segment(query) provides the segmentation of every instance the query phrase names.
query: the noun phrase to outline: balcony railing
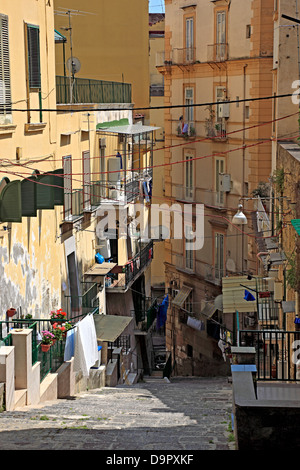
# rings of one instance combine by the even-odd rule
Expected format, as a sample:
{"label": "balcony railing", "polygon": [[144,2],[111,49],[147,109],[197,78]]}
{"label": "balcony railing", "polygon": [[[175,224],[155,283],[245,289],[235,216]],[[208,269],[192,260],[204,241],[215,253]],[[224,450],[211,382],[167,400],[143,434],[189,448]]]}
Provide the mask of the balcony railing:
{"label": "balcony railing", "polygon": [[81,103],[132,103],[131,88],[131,84],[127,83],[97,80],[93,80],[81,78],[74,78],[71,84],[69,77],[60,76],[56,76],[56,97],[58,104]]}
{"label": "balcony railing", "polygon": [[223,62],[227,60],[228,58],[228,44],[224,43],[215,43],[217,44],[208,45],[207,54],[207,61],[210,62]]}
{"label": "balcony railing", "polygon": [[196,58],[196,51],[195,47],[190,47],[188,48],[175,48],[172,50],[171,59],[173,64],[184,65],[190,64],[195,62]]}
{"label": "balcony railing", "polygon": [[128,288],[129,284],[131,284],[143,271],[151,262],[153,257],[153,240],[151,240],[141,248],[140,252],[136,256],[130,260],[123,266],[118,266],[114,269],[115,273],[110,274],[107,278],[106,283],[106,287],[109,292],[112,292],[118,288],[123,290]]}

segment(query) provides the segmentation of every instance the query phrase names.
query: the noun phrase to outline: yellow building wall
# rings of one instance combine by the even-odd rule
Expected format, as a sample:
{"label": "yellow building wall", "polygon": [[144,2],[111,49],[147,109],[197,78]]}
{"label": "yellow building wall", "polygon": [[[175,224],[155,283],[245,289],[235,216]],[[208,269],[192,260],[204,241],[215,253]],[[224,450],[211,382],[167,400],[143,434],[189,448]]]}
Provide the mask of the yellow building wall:
{"label": "yellow building wall", "polygon": [[[73,55],[80,60],[81,68],[76,77],[131,83],[132,85],[132,100],[136,108],[149,108],[149,69],[148,46],[148,0],[113,0],[109,2],[100,2],[96,0],[91,0],[87,3],[81,0],[72,0],[71,4],[66,0],[54,0],[54,6],[56,11],[65,11],[69,9],[83,11],[81,16],[71,15]],[[55,28],[67,37],[66,52],[66,61],[70,56],[70,36],[63,28],[69,26],[69,20],[66,14],[61,15],[55,14]],[[61,48],[56,64],[56,75],[64,75],[63,60],[61,46],[56,46]],[[147,110],[138,112],[146,115],[146,122],[149,122],[149,115]]]}

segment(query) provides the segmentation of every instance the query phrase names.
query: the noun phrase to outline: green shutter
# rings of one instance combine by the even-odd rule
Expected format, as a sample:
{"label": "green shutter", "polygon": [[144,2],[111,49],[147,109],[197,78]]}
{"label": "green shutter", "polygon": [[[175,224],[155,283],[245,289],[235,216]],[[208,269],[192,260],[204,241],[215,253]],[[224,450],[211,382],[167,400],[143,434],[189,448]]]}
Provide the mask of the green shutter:
{"label": "green shutter", "polygon": [[24,179],[21,183],[22,205],[22,216],[29,217],[35,217],[37,214],[37,193],[36,189],[37,189],[36,177],[32,176],[28,179]]}
{"label": "green shutter", "polygon": [[29,80],[29,84],[30,88],[36,88],[40,89],[41,87],[40,59],[40,54],[39,31],[39,27],[32,25],[27,25],[27,30],[28,52],[28,62]]}
{"label": "green shutter", "polygon": [[3,189],[0,196],[0,218],[2,222],[22,222],[22,209],[21,186],[21,181],[17,180],[7,184]]}
{"label": "green shutter", "polygon": [[54,209],[54,175],[51,173],[45,174],[37,176],[36,190],[37,194],[37,209]]}
{"label": "green shutter", "polygon": [[54,171],[53,170],[54,188],[54,205],[64,205],[64,184],[63,169],[59,169]]}

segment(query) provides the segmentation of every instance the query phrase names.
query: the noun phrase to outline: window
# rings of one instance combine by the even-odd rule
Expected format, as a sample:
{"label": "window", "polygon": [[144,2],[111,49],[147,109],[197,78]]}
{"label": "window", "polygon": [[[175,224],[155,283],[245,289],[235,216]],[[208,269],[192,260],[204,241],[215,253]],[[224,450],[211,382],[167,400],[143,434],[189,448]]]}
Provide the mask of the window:
{"label": "window", "polygon": [[224,275],[224,234],[220,233],[215,233],[215,240],[214,255],[215,275],[215,279],[219,279],[220,280]]}
{"label": "window", "polygon": [[185,113],[185,121],[189,123],[193,122],[194,120],[194,106],[193,108],[194,100],[194,88],[192,87],[186,87],[184,92],[185,94],[185,106],[186,104]]}
{"label": "window", "polygon": [[185,39],[186,51],[186,62],[190,62],[193,61],[194,57],[194,18],[192,17],[188,17],[190,18],[186,18],[186,35]]}
{"label": "window", "polygon": [[185,226],[185,267],[190,270],[194,270],[194,251],[188,246],[192,243],[191,235],[193,231],[193,227],[189,225]]}
{"label": "window", "polygon": [[86,210],[90,210],[91,206],[90,187],[91,178],[90,167],[90,153],[89,151],[85,151],[82,155],[83,161],[83,208]]}
{"label": "window", "polygon": [[12,123],[11,106],[11,90],[10,73],[9,50],[8,23],[8,17],[4,15],[0,15],[0,124],[8,124]]}
{"label": "window", "polygon": [[66,221],[72,217],[72,174],[71,176],[72,168],[72,157],[70,156],[67,156],[63,157],[63,162],[64,184],[64,217]]}
{"label": "window", "polygon": [[221,60],[225,60],[226,58],[226,12],[224,11],[218,11],[216,14],[216,59]]}
{"label": "window", "polygon": [[246,25],[246,37],[247,39],[251,38],[251,25]]}
{"label": "window", "polygon": [[27,25],[27,45],[28,67],[28,72],[29,88],[33,88],[40,89],[41,87],[40,61],[40,53],[39,30],[39,26]]}
{"label": "window", "polygon": [[185,191],[185,199],[192,199],[193,197],[193,192],[194,188],[193,187],[193,156],[189,155],[185,155],[185,164],[184,162],[185,168],[185,185],[184,183]]}
{"label": "window", "polygon": [[224,157],[217,157],[215,160],[215,179],[216,199],[216,203],[219,204],[223,204],[224,202],[224,193],[221,189],[220,182],[220,174],[226,173],[225,172],[225,161]]}

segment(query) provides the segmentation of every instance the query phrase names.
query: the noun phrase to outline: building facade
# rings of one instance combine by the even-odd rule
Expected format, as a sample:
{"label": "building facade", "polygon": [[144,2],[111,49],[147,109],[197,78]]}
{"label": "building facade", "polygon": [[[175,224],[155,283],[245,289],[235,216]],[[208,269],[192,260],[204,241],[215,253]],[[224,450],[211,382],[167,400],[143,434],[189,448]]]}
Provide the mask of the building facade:
{"label": "building facade", "polygon": [[[186,249],[189,233],[196,229],[196,217],[189,224],[182,239],[165,241],[166,286],[174,299],[168,314],[167,331],[167,348],[173,354],[179,373],[199,375],[227,369],[217,342],[224,333],[232,334],[234,329],[234,314],[225,315],[220,304],[223,276],[257,273],[259,267],[255,239],[246,234],[253,231],[250,213],[253,209],[252,192],[258,187],[260,182],[267,182],[270,176],[272,147],[271,137],[272,100],[250,100],[272,95],[273,78],[273,1],[233,1],[219,0],[211,2],[198,1],[191,3],[181,0],[167,0],[165,18],[165,52],[159,70],[164,75],[165,93],[165,197],[169,204],[178,204],[181,211],[187,206],[192,206],[194,214],[197,205],[203,205],[204,242],[202,249],[190,250]],[[237,227],[231,223],[240,202],[248,219],[248,225]]]}

